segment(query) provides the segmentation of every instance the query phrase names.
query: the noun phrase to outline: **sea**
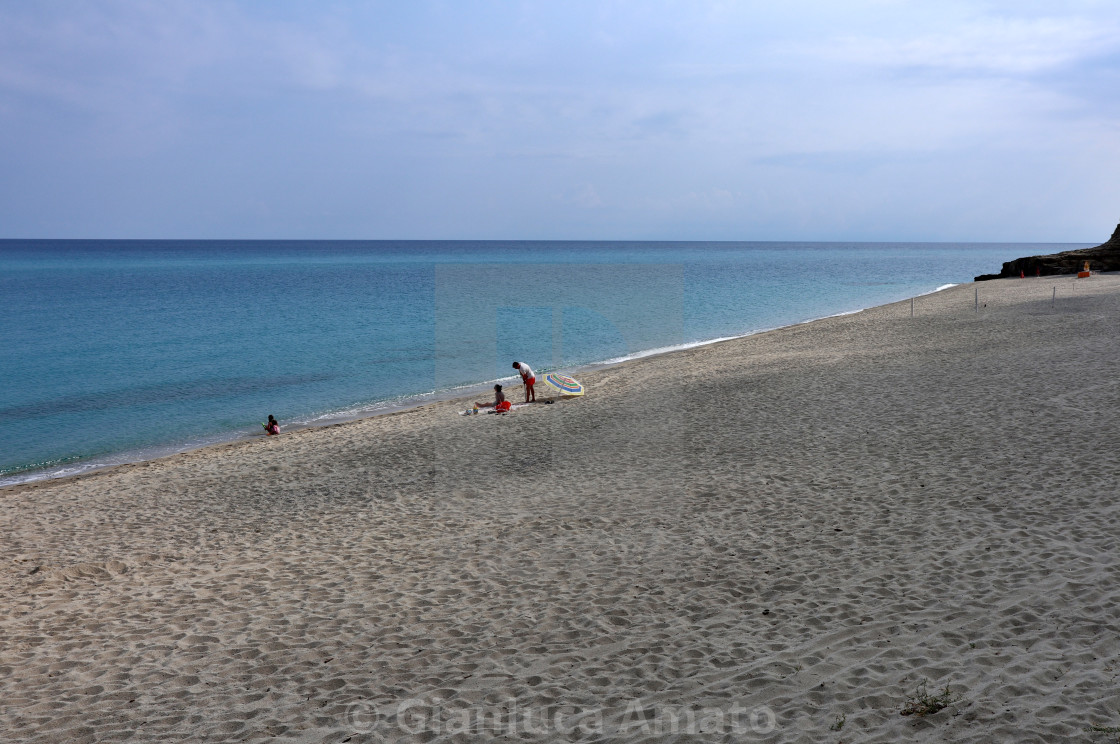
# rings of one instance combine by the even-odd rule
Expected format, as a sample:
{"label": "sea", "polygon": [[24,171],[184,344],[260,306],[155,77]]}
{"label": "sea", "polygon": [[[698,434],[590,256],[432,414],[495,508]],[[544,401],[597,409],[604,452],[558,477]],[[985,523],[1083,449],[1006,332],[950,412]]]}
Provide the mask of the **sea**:
{"label": "sea", "polygon": [[889,303],[961,283],[1017,257],[1085,247],[1078,244],[699,242],[0,240],[0,486],[65,475],[263,434],[262,422],[272,413],[286,430],[369,416],[487,390],[496,382],[514,381],[513,360],[530,364],[538,374],[581,370]]}

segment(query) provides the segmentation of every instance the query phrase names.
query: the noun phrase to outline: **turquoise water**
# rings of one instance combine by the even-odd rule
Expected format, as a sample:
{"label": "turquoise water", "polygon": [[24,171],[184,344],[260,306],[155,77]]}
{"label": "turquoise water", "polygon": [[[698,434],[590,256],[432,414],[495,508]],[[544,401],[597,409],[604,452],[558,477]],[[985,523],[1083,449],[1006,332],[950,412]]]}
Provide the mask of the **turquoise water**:
{"label": "turquoise water", "polygon": [[625,358],[645,352],[757,331],[897,300],[993,271],[1010,258],[1071,248],[1067,245],[531,242],[55,241],[0,240],[0,484],[51,476],[258,433],[271,412],[287,427],[354,417],[467,391],[510,377],[512,360],[528,361],[539,372]]}

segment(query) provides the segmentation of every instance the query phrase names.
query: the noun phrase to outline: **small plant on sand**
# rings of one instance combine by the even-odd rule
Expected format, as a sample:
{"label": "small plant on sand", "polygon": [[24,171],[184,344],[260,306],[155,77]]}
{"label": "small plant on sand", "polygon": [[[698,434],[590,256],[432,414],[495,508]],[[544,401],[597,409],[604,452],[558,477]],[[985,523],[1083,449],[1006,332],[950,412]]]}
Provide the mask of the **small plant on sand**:
{"label": "small plant on sand", "polygon": [[1084,728],[1084,731],[1092,733],[1120,733],[1120,727],[1114,726],[1105,726],[1089,725]]}
{"label": "small plant on sand", "polygon": [[939,693],[931,694],[927,691],[927,684],[924,680],[918,686],[914,696],[907,700],[905,705],[901,712],[902,716],[915,715],[920,717],[933,714],[959,701],[960,697],[954,697],[947,684]]}
{"label": "small plant on sand", "polygon": [[830,730],[835,731],[841,731],[846,721],[846,714],[842,714],[837,716],[835,722],[830,726]]}

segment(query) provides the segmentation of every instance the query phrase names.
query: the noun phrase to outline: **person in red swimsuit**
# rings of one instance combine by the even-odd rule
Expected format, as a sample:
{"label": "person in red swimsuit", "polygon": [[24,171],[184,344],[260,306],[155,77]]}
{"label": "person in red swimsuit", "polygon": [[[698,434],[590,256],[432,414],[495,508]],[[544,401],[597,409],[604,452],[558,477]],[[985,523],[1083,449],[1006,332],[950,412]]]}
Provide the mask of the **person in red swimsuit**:
{"label": "person in red swimsuit", "polygon": [[494,385],[495,397],[494,403],[476,402],[476,406],[480,408],[487,407],[493,407],[495,411],[503,413],[511,410],[511,406],[510,402],[506,400],[500,384]]}
{"label": "person in red swimsuit", "polygon": [[535,378],[533,370],[526,364],[518,362],[513,362],[512,367],[519,370],[525,389],[525,402],[529,403],[531,399],[535,403],[535,389],[534,391]]}

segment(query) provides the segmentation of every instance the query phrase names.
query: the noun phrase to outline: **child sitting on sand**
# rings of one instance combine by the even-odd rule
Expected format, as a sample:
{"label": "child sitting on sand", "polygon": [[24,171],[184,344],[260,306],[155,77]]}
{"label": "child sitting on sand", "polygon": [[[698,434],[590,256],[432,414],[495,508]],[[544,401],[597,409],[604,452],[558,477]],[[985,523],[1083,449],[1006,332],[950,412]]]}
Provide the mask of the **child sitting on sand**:
{"label": "child sitting on sand", "polygon": [[511,403],[506,400],[500,384],[494,385],[495,395],[495,399],[493,403],[477,402],[476,406],[480,408],[489,407],[493,407],[496,412],[508,412],[511,408]]}

